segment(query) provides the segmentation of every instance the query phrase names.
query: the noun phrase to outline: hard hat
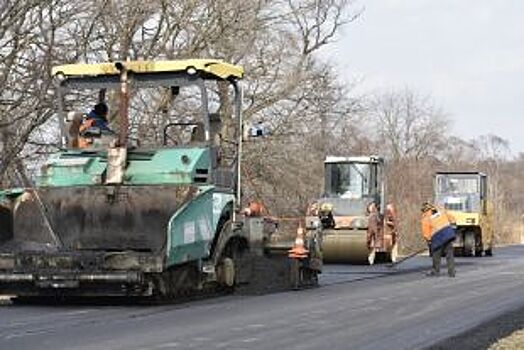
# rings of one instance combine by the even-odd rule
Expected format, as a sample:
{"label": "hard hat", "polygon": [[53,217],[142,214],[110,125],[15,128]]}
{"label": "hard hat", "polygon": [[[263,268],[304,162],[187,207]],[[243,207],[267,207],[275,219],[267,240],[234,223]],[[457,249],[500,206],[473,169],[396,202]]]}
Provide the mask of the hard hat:
{"label": "hard hat", "polygon": [[333,209],[333,205],[330,203],[325,202],[320,205],[320,212],[327,213],[327,212],[331,212]]}
{"label": "hard hat", "polygon": [[435,208],[434,205],[428,202],[424,202],[421,207],[421,212],[425,212],[431,210]]}

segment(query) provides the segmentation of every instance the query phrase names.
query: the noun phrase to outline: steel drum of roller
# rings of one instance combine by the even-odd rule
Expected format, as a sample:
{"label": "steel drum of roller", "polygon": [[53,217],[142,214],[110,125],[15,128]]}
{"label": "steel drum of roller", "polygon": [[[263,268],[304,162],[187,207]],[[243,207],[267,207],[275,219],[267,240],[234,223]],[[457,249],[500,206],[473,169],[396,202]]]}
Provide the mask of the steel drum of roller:
{"label": "steel drum of roller", "polygon": [[333,263],[367,264],[373,264],[375,259],[375,249],[370,249],[367,244],[367,230],[325,230],[323,233],[323,239],[322,246],[324,262]]}

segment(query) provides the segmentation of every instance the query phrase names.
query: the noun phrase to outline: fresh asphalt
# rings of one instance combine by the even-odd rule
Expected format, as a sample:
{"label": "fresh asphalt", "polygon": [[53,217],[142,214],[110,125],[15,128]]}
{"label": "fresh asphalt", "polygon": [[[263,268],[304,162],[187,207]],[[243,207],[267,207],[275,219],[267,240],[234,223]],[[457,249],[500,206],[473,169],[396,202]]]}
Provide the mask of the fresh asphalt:
{"label": "fresh asphalt", "polygon": [[417,257],[393,268],[384,265],[366,266],[328,265],[321,279],[321,288],[256,296],[242,296],[234,295],[174,305],[147,306],[125,305],[108,306],[92,305],[52,305],[48,306],[14,305],[0,307],[0,349],[31,349],[38,348],[61,349],[334,349],[415,349],[428,347],[465,332],[483,323],[524,306],[524,245],[496,249],[494,257],[472,258],[458,258],[457,278],[441,277],[437,278],[425,277],[422,272],[430,266],[429,257]]}

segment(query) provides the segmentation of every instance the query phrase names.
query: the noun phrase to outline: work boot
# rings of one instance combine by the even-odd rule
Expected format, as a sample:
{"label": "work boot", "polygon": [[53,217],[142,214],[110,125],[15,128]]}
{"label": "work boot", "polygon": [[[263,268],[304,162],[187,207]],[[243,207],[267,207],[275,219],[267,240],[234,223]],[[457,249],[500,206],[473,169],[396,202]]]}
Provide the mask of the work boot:
{"label": "work boot", "polygon": [[426,276],[429,277],[438,277],[440,275],[439,272],[437,272],[433,270],[432,270],[428,272],[426,272]]}

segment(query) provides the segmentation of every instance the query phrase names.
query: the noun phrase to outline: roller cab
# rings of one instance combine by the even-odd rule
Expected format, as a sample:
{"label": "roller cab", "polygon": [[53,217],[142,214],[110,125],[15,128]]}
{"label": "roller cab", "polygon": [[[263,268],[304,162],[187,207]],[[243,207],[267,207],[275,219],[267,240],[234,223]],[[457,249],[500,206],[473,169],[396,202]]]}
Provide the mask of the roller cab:
{"label": "roller cab", "polygon": [[488,199],[487,182],[487,177],[484,173],[463,171],[464,172],[436,172],[434,180],[434,191],[435,202],[445,208],[456,219],[457,235],[454,244],[454,248],[457,255],[466,256],[473,256],[492,255],[493,245],[493,232],[491,207]]}

